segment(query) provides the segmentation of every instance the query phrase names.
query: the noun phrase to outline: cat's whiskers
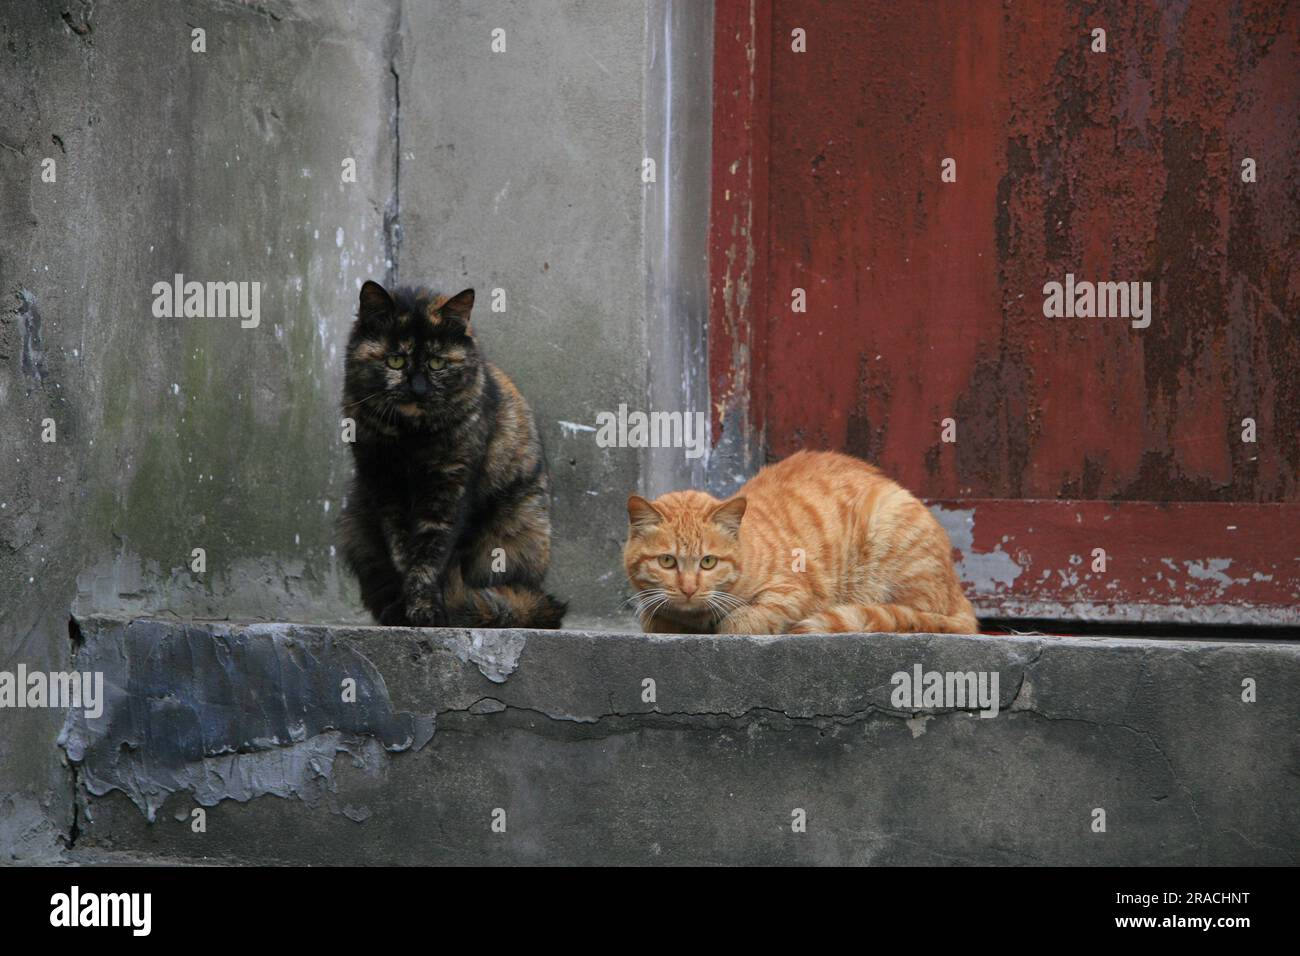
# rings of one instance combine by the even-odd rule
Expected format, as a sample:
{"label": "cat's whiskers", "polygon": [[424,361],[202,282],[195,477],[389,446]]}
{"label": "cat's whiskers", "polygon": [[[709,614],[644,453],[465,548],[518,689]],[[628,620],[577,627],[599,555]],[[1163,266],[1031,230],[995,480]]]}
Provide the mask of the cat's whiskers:
{"label": "cat's whiskers", "polygon": [[669,603],[670,599],[666,595],[651,599],[651,601],[637,616],[642,619],[643,627],[649,625],[653,620],[656,613]]}
{"label": "cat's whiskers", "polygon": [[640,603],[650,598],[667,594],[667,588],[657,587],[659,588],[647,588],[639,590],[631,595],[622,602],[624,606],[634,603]]}
{"label": "cat's whiskers", "polygon": [[648,626],[659,610],[671,602],[671,596],[667,588],[658,587],[640,589],[629,597],[624,604],[635,604],[635,612],[643,627]]}
{"label": "cat's whiskers", "polygon": [[750,603],[729,592],[713,589],[703,593],[702,598],[712,613],[716,621],[719,622],[737,608],[745,606]]}
{"label": "cat's whiskers", "polygon": [[654,618],[655,613],[670,601],[670,596],[666,588],[646,588],[632,595],[626,603],[635,603],[635,612],[638,618],[643,621],[643,626]]}
{"label": "cat's whiskers", "polygon": [[730,592],[714,589],[712,589],[704,595],[706,600],[715,600],[729,611],[738,607],[747,605],[749,602]]}
{"label": "cat's whiskers", "polygon": [[343,409],[349,409],[359,405],[363,404],[371,399],[383,394],[387,389],[381,389],[369,395],[350,403],[343,405]]}
{"label": "cat's whiskers", "polygon": [[397,424],[397,419],[398,413],[396,401],[390,395],[386,395],[386,400],[380,409],[378,418],[381,424],[387,428],[395,428]]}

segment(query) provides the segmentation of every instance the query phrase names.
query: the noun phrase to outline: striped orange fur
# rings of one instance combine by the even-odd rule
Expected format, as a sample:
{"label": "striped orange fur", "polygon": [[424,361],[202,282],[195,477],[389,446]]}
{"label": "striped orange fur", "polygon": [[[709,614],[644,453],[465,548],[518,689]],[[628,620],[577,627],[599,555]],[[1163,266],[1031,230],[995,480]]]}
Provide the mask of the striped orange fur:
{"label": "striped orange fur", "polygon": [[764,468],[726,502],[698,490],[671,492],[651,502],[635,494],[628,499],[629,532],[623,556],[644,631],[667,633],[799,633],[861,631],[977,633],[977,620],[954,572],[949,537],[923,503],[863,460],[832,452],[802,452]]}

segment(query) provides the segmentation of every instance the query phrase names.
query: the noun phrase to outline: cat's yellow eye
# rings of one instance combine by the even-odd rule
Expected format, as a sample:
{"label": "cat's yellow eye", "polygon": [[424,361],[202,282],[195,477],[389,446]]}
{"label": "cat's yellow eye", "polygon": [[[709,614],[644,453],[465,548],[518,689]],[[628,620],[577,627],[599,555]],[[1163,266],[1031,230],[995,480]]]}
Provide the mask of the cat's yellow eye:
{"label": "cat's yellow eye", "polygon": [[676,558],[670,554],[663,554],[658,557],[658,562],[660,566],[666,569],[670,569],[676,566]]}
{"label": "cat's yellow eye", "polygon": [[437,356],[429,358],[427,362],[428,368],[435,371],[443,369],[448,364],[444,358]]}
{"label": "cat's yellow eye", "polygon": [[406,363],[406,356],[401,354],[392,354],[386,357],[386,363],[388,367],[395,370],[399,370],[405,367]]}
{"label": "cat's yellow eye", "polygon": [[716,566],[718,560],[716,556],[710,555],[704,555],[700,561],[700,567],[705,570],[709,570]]}

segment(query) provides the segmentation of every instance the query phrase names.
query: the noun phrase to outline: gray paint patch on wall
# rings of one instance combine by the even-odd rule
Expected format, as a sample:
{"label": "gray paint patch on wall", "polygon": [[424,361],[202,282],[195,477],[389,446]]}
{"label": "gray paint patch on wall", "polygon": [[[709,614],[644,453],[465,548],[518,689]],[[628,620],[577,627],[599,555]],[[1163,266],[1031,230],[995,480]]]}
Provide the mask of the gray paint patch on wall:
{"label": "gray paint patch on wall", "polygon": [[948,534],[952,544],[962,555],[956,567],[960,579],[973,585],[976,591],[982,593],[994,593],[999,586],[1010,586],[1022,572],[1020,565],[999,546],[992,552],[978,553],[974,551],[974,533],[975,509],[949,509],[939,506],[932,506],[930,510]]}
{"label": "gray paint patch on wall", "polygon": [[503,683],[517,668],[520,656],[527,642],[526,636],[518,630],[482,630],[464,631],[458,630],[442,638],[442,645],[454,654],[462,663],[471,662],[475,664],[484,677],[495,683]]}
{"label": "gray paint patch on wall", "polygon": [[40,384],[46,375],[44,356],[44,348],[41,329],[41,319],[34,296],[30,291],[24,289],[19,292],[18,324],[21,332],[21,370],[35,384]]}
{"label": "gray paint patch on wall", "polygon": [[[225,624],[187,625],[148,620],[118,622],[95,620],[74,660],[73,669],[104,674],[105,700],[103,716],[90,720],[81,709],[70,712],[59,739],[89,793],[101,796],[115,789],[128,796],[152,823],[169,794],[185,791],[206,807],[228,798],[243,802],[265,794],[299,798],[311,803],[332,792],[333,763],[339,753],[349,753],[355,766],[368,775],[381,774],[387,753],[422,748],[434,734],[434,715],[393,711],[384,678],[369,660],[351,646],[334,640],[327,630],[265,623],[243,627]],[[352,817],[365,817],[367,810],[344,809]]]}

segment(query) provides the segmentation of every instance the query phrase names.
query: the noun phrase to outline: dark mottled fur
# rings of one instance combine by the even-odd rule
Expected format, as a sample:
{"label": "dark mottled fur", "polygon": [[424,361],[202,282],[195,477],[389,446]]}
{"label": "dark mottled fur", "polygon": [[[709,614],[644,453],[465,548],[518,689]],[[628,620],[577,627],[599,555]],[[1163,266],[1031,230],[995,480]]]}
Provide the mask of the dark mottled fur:
{"label": "dark mottled fur", "polygon": [[[470,313],[475,295],[468,289],[449,299],[422,289],[397,289],[391,293],[370,281],[361,290],[358,316],[349,339],[342,412],[356,421],[355,478],[341,521],[346,562],[359,579],[364,604],[380,624],[558,628],[567,606],[541,589],[550,559],[549,476],[532,412],[509,378],[483,358],[472,336]],[[504,571],[493,571],[493,550],[504,550]],[[388,363],[401,353],[406,365],[394,370]],[[431,357],[446,363],[440,370],[427,366]]]}

